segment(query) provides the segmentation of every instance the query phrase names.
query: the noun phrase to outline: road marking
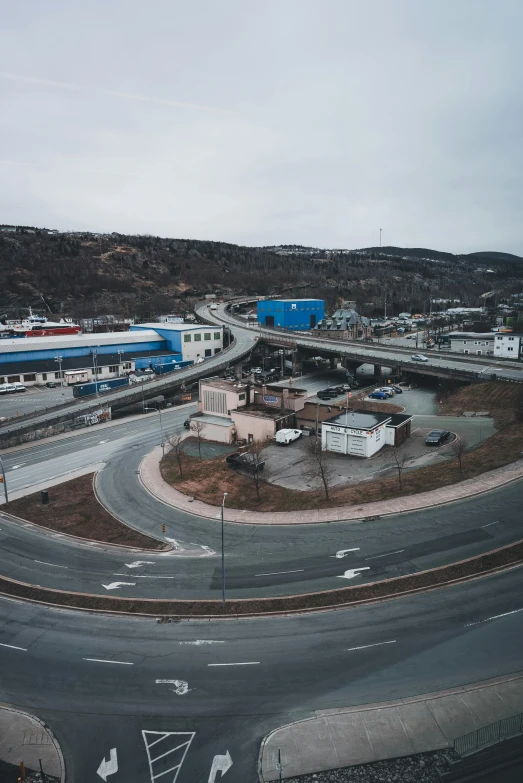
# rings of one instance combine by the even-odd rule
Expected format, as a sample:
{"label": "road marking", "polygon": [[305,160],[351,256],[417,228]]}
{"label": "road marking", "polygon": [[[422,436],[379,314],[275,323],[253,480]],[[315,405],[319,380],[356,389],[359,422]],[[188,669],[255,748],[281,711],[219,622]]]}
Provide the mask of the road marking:
{"label": "road marking", "polygon": [[386,553],[381,555],[365,558],[366,562],[368,560],[381,558],[387,556],[399,553],[404,552],[403,548],[402,550],[397,550],[393,552]]}
{"label": "road marking", "polygon": [[174,684],[175,688],[170,689],[178,695],[184,695],[193,690],[188,688],[188,684],[185,680],[167,679],[159,679],[155,680],[155,684]]}
{"label": "road marking", "polygon": [[360,572],[366,570],[370,570],[370,567],[360,567],[362,568],[350,569],[345,571],[343,575],[338,575],[338,578],[352,579],[356,577],[361,575]]}
{"label": "road marking", "polygon": [[213,663],[207,664],[209,668],[210,667],[233,666],[256,665],[260,664],[260,662],[235,662],[233,663]]}
{"label": "road marking", "polygon": [[[142,578],[165,579],[173,579],[176,577],[172,576],[168,576],[150,575],[140,575],[136,574],[132,577],[135,578]],[[124,573],[116,573],[112,575],[117,575],[126,576],[126,574]],[[132,583],[117,583],[120,584],[134,584]],[[107,588],[110,589],[112,588]]]}
{"label": "road marking", "polygon": [[[177,778],[195,734],[195,732],[162,732],[142,730],[142,735],[146,748],[148,758],[151,783],[169,772],[175,772],[174,778],[169,778],[169,783],[176,783]],[[150,751],[152,747],[168,738],[169,737],[175,737],[176,745],[163,752],[153,758]],[[183,751],[174,757],[170,756],[177,751]],[[149,741],[149,736],[154,736],[155,740]],[[173,763],[173,761],[178,762],[168,768],[164,768]],[[180,742],[180,737],[184,737],[184,741]],[[167,746],[162,745],[162,749]]]}
{"label": "road marking", "polygon": [[129,569],[140,567],[147,564],[155,564],[154,561],[142,561],[138,560],[140,561],[135,561],[131,563],[125,563],[126,567],[131,568]]}
{"label": "road marking", "polygon": [[220,773],[220,780],[233,764],[229,751],[227,750],[226,754],[214,756],[208,780],[208,783],[214,783],[219,771]]}
{"label": "road marking", "polygon": [[359,646],[351,648],[346,648],[345,651],[353,651],[365,649],[383,645],[396,643],[396,640],[389,640],[391,641],[386,641],[384,642],[371,644],[369,645]]}
{"label": "road marking", "polygon": [[113,660],[99,659],[87,658],[83,658],[83,660],[94,662],[98,662],[114,664],[123,665],[134,665],[134,663],[132,662],[126,662]]}
{"label": "road marking", "polygon": [[0,643],[0,646],[8,648],[15,649],[23,651],[27,651],[27,648],[24,648],[8,644]]}
{"label": "road marking", "polygon": [[43,564],[55,567],[67,569],[69,568],[67,566],[52,564],[45,561],[34,560],[35,563]]}
{"label": "road marking", "polygon": [[11,466],[10,470],[15,470],[21,467],[27,463],[19,463],[21,464]]}
{"label": "road marking", "polygon": [[494,525],[499,523],[499,521],[494,521],[496,522],[493,522],[486,524],[480,527],[482,527],[483,528]]}
{"label": "road marking", "polygon": [[136,586],[136,583],[120,582],[113,582],[109,584],[106,584],[108,585],[102,583],[102,586],[107,590],[119,589],[122,586]]}
{"label": "road marking", "polygon": [[302,572],[306,569],[298,569],[296,570],[279,572],[275,572],[265,573],[255,574],[255,576],[264,576],[273,575],[288,574],[293,573]]}
{"label": "road marking", "polygon": [[100,765],[96,773],[106,782],[108,776],[116,773],[118,770],[117,751],[115,747],[110,750],[110,758],[107,762],[104,756]]}
{"label": "road marking", "polygon": [[201,640],[199,639],[194,641],[183,641],[177,642],[181,645],[191,645],[198,646],[218,644],[224,644],[224,641],[210,640]]}
{"label": "road marking", "polygon": [[482,620],[467,624],[463,627],[468,627],[473,626],[504,617],[512,615],[523,611],[523,607],[519,609],[486,618]]}
{"label": "road marking", "polygon": [[174,549],[180,551],[185,551],[184,549],[175,539],[165,536],[165,540],[173,544]]}
{"label": "road marking", "polygon": [[347,553],[356,551],[360,551],[360,548],[352,548],[354,549],[338,550],[334,556],[329,556],[331,557],[340,558],[338,559],[345,557]]}

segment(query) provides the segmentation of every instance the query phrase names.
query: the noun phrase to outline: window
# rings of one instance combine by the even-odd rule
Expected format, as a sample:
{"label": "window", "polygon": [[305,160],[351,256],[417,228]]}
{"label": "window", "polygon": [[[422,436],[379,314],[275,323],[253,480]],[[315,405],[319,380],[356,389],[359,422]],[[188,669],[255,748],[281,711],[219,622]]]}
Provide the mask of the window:
{"label": "window", "polygon": [[34,374],[27,374],[29,375],[24,375],[24,381],[27,382],[36,381],[36,375]]}
{"label": "window", "polygon": [[[512,347],[508,347],[508,351],[512,351],[515,349]],[[27,380],[27,377],[26,378]]]}
{"label": "window", "polygon": [[201,337],[202,337],[201,333],[198,333],[194,334],[194,340],[197,341],[201,341]]}
{"label": "window", "polygon": [[211,340],[211,333],[204,333],[204,338],[207,342],[207,340]]}
{"label": "window", "polygon": [[187,343],[191,342],[191,335],[190,333],[186,333],[185,335],[184,333],[184,342]]}
{"label": "window", "polygon": [[109,368],[109,372],[118,372],[118,366],[110,366]]}
{"label": "window", "polygon": [[16,375],[12,376],[8,376],[7,381],[9,383],[13,383],[20,382],[20,377],[19,375]]}
{"label": "window", "polygon": [[47,380],[47,373],[42,373],[42,380],[45,381]]}
{"label": "window", "polygon": [[125,362],[123,365],[123,369],[126,370],[132,369],[131,368],[132,366],[130,362]]}
{"label": "window", "polygon": [[217,354],[221,352],[221,348],[215,348],[214,353]]}
{"label": "window", "polygon": [[221,333],[219,332],[215,332],[214,335],[214,339],[217,340],[221,339]]}
{"label": "window", "polygon": [[508,337],[509,341],[513,341],[514,339],[514,337],[509,337],[509,339]]}
{"label": "window", "polygon": [[238,399],[241,401],[246,399],[246,395],[245,393],[241,393],[240,395],[239,393]]}
{"label": "window", "polygon": [[499,341],[503,339],[502,336],[497,336],[496,340],[497,339]]}
{"label": "window", "polygon": [[210,357],[212,354],[212,349],[205,349],[205,357]]}

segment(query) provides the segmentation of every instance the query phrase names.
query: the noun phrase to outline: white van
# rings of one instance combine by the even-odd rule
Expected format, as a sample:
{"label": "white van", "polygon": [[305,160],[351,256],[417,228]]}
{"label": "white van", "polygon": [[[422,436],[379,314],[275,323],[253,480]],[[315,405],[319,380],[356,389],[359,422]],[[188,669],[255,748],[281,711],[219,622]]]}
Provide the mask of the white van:
{"label": "white van", "polygon": [[14,384],[8,383],[9,384],[5,384],[5,392],[8,393],[12,393],[16,392],[16,389]]}
{"label": "white van", "polygon": [[302,435],[302,431],[295,429],[280,429],[276,434],[275,439],[278,444],[283,445],[288,445],[292,442],[299,439]]}
{"label": "white van", "polygon": [[17,382],[12,385],[15,387],[15,391],[18,392],[25,392],[26,390],[26,388],[24,384],[20,382]]}

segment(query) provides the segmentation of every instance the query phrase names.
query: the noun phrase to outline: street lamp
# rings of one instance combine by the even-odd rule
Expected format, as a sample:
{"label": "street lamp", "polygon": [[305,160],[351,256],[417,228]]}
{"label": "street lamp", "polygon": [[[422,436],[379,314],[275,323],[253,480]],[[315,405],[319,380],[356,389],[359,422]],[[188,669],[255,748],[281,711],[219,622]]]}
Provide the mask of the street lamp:
{"label": "street lamp", "polygon": [[92,349],[91,352],[93,359],[93,373],[95,381],[95,385],[96,395],[98,397],[98,378],[97,355],[97,349]]}
{"label": "street lamp", "polygon": [[8,503],[8,494],[6,480],[5,472],[3,464],[1,458],[0,459],[0,469],[1,473],[0,478],[3,484],[4,490],[6,506]]}
{"label": "street lamp", "polygon": [[62,356],[57,356],[54,361],[58,363],[59,367],[60,386],[61,388],[63,387],[62,366],[62,360],[63,362]]}
{"label": "street lamp", "polygon": [[225,609],[226,602],[225,591],[225,564],[224,541],[224,509],[225,499],[228,494],[227,492],[224,492],[221,507],[221,551],[222,573],[222,609]]}
{"label": "street lamp", "polygon": [[161,437],[161,443],[163,458],[165,455],[165,453],[164,446],[165,448],[163,429],[162,423],[161,410],[159,407],[155,408],[144,407],[144,411],[158,412],[159,413],[159,417]]}

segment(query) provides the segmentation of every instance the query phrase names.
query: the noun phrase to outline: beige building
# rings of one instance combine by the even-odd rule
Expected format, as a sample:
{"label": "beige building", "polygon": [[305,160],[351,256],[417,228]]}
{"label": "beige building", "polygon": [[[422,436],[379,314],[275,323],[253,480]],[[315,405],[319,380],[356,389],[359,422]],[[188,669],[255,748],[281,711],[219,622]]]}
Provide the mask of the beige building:
{"label": "beige building", "polygon": [[195,422],[200,422],[203,426],[201,438],[226,443],[263,441],[274,437],[278,429],[295,427],[295,412],[305,407],[306,391],[288,386],[275,386],[269,385],[256,388],[249,383],[230,381],[220,378],[200,380],[198,412],[191,420],[191,429],[195,429]]}

